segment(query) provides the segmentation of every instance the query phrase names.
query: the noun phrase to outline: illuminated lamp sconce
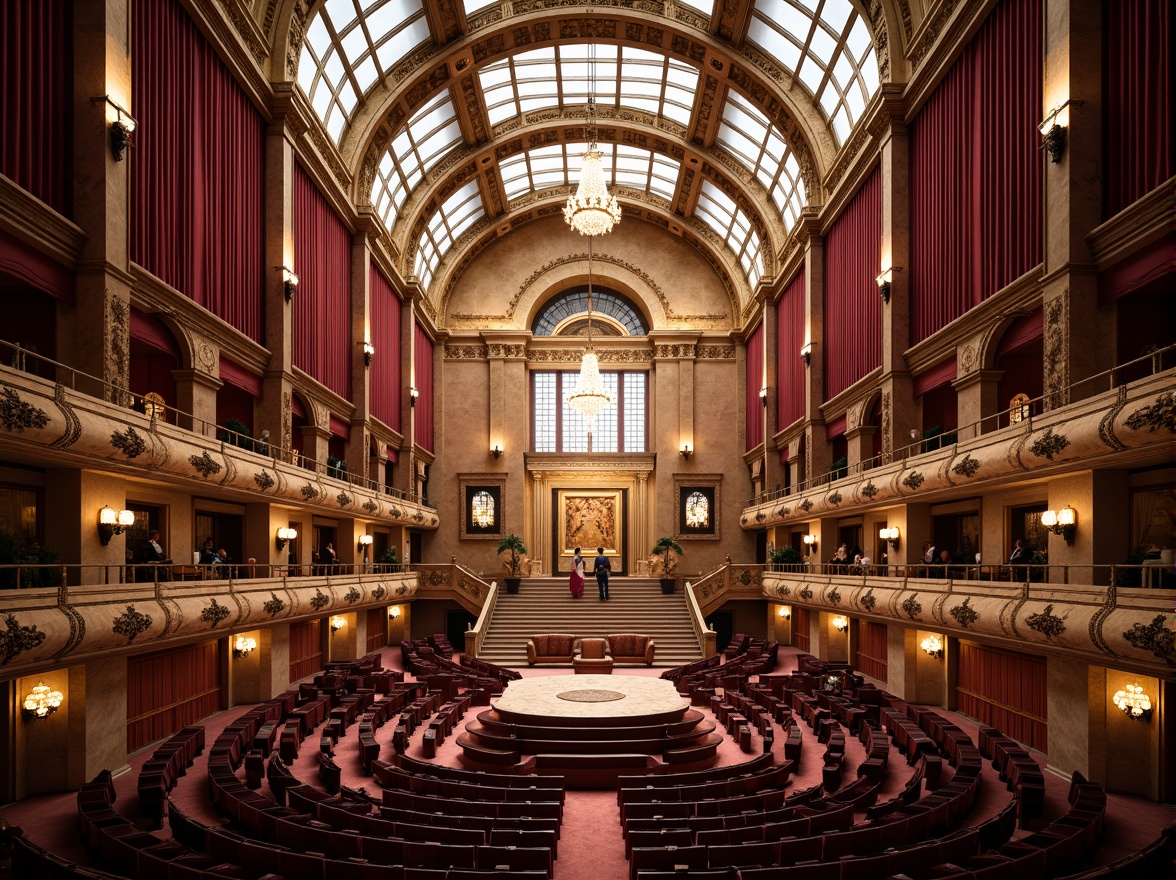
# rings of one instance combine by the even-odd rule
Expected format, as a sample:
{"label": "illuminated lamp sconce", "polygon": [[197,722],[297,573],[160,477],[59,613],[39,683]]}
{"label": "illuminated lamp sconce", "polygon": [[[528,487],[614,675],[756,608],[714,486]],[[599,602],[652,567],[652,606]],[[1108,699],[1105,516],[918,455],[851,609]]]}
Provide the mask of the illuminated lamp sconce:
{"label": "illuminated lamp sconce", "polygon": [[389,608],[388,613],[389,618],[393,620],[399,618],[401,612],[399,606],[393,606]]}
{"label": "illuminated lamp sconce", "polygon": [[1070,505],[1058,511],[1050,510],[1044,511],[1041,516],[1041,524],[1054,534],[1062,536],[1068,545],[1072,546],[1076,535],[1076,512]]}
{"label": "illuminated lamp sconce", "polygon": [[762,386],[759,392],[759,398],[761,402],[762,406],[766,408],[768,404],[768,389],[766,386]]}
{"label": "illuminated lamp sconce", "polygon": [[337,615],[330,618],[330,628],[333,634],[345,626],[345,619],[342,617]]}
{"label": "illuminated lamp sconce", "polygon": [[370,367],[374,359],[375,349],[373,344],[369,341],[365,341],[363,344],[363,358],[365,367]]}
{"label": "illuminated lamp sconce", "polygon": [[499,444],[495,444],[490,450],[491,456],[497,461],[500,457],[503,450]]}
{"label": "illuminated lamp sconce", "polygon": [[879,530],[878,535],[880,539],[887,541],[890,548],[894,550],[898,548],[900,541],[900,532],[898,527],[884,527]]}
{"label": "illuminated lamp sconce", "polygon": [[922,639],[920,645],[921,649],[930,656],[938,659],[942,653],[943,647],[941,638],[935,634],[931,634]]}
{"label": "illuminated lamp sconce", "polygon": [[131,136],[136,128],[136,122],[129,112],[122,107],[107,95],[91,97],[91,104],[104,104],[107,108],[107,116],[109,120],[111,148],[114,161],[119,162],[123,160],[126,149],[132,145]]}
{"label": "illuminated lamp sconce", "polygon": [[818,541],[817,536],[810,534],[805,534],[802,539],[808,550],[810,555],[815,551]]}
{"label": "illuminated lamp sconce", "polygon": [[289,542],[297,538],[297,530],[292,528],[282,527],[276,531],[276,545],[279,550],[283,550],[287,548]]}
{"label": "illuminated lamp sconce", "polygon": [[898,267],[891,267],[882,271],[876,278],[878,289],[882,300],[885,304],[889,304],[892,288],[893,274]]}
{"label": "illuminated lamp sconce", "polygon": [[106,547],[114,536],[122,534],[134,523],[134,513],[126,509],[116,511],[108,506],[104,506],[99,513],[98,533],[101,544]]}
{"label": "illuminated lamp sconce", "polygon": [[812,350],[811,341],[803,345],[800,351],[800,355],[807,367],[811,364],[811,354]]}
{"label": "illuminated lamp sconce", "polygon": [[832,624],[839,632],[844,633],[848,627],[848,620],[845,616],[837,615],[832,620]]}
{"label": "illuminated lamp sconce", "polygon": [[359,536],[358,545],[361,552],[366,556],[368,549],[374,542],[374,537],[369,534],[366,534]]}
{"label": "illuminated lamp sconce", "polygon": [[1067,137],[1069,110],[1069,105],[1082,105],[1084,101],[1068,99],[1053,107],[1038,126],[1042,139],[1041,149],[1045,151],[1049,157],[1051,163],[1059,163],[1064,153]]}
{"label": "illuminated lamp sconce", "polygon": [[1127,685],[1125,689],[1117,691],[1113,696],[1113,703],[1128,717],[1134,720],[1145,721],[1150,719],[1152,712],[1152,704],[1149,696],[1142,691],[1142,687],[1138,685]]}
{"label": "illuminated lamp sconce", "polygon": [[693,451],[689,443],[684,442],[680,450],[680,454],[684,459],[688,461],[693,452]]}
{"label": "illuminated lamp sconce", "polygon": [[790,606],[781,605],[777,612],[779,617],[786,620],[791,618],[791,610]]}
{"label": "illuminated lamp sconce", "polygon": [[22,713],[26,721],[44,719],[60,708],[64,700],[63,694],[39,682],[24,699],[22,707]]}
{"label": "illuminated lamp sconce", "polygon": [[243,658],[256,649],[257,643],[255,638],[238,635],[236,638],[232,653],[235,658]]}
{"label": "illuminated lamp sconce", "polygon": [[419,396],[419,392],[414,386],[410,386],[409,394],[410,402],[410,407],[415,407],[417,400]]}
{"label": "illuminated lamp sconce", "polygon": [[282,273],[283,290],[285,299],[287,303],[291,302],[299,284],[299,277],[293,270],[283,265],[274,267],[278,271]]}

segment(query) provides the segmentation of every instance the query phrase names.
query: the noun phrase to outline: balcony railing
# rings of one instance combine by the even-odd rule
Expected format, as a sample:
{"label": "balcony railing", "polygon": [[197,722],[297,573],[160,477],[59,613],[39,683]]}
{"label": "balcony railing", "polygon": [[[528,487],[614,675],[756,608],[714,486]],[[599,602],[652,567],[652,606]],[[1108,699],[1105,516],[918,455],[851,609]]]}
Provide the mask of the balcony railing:
{"label": "balcony railing", "polygon": [[970,564],[928,565],[924,563],[880,564],[862,565],[825,563],[767,564],[766,572],[779,574],[854,577],[867,581],[883,578],[903,580],[920,579],[941,581],[996,582],[1027,584],[1091,586],[1129,588],[1176,589],[1176,567],[1156,560],[1141,564],[1073,565],[1030,564],[1026,565],[990,564]]}
{"label": "balcony railing", "polygon": [[333,459],[323,462],[296,449],[283,449],[281,445],[272,443],[266,431],[259,437],[227,428],[153,398],[151,394],[140,396],[97,377],[31,351],[16,343],[0,340],[0,363],[6,363],[14,369],[57,382],[78,393],[88,394],[146,415],[153,421],[159,420],[269,459],[313,471],[386,496],[429,506],[426,499],[405,491],[350,472],[345,463]]}
{"label": "balcony railing", "polygon": [[365,563],[322,565],[316,563],[275,565],[245,562],[221,565],[137,564],[114,565],[94,564],[18,564],[0,565],[0,589],[24,589],[53,588],[70,585],[88,585],[165,584],[195,581],[218,581],[232,585],[245,582],[345,576],[398,574],[412,571],[409,564]]}
{"label": "balcony railing", "polygon": [[967,425],[928,437],[914,437],[911,442],[887,454],[883,454],[821,474],[811,479],[763,492],[749,500],[746,506],[750,507],[787,497],[886,465],[976,438],[1013,425],[1021,425],[1032,431],[1034,418],[1059,409],[1058,399],[1078,401],[1158,373],[1176,366],[1176,343],[1146,354],[1105,371],[1079,380],[1066,387],[1065,391],[1055,391],[1033,399],[1027,399],[1010,408],[982,418]]}

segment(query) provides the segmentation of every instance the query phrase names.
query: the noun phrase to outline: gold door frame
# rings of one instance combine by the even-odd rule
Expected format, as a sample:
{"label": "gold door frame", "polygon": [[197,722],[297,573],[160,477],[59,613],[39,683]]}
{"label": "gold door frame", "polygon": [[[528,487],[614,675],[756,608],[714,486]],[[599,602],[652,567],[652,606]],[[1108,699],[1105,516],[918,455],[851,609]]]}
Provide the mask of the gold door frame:
{"label": "gold door frame", "polygon": [[[613,564],[614,571],[624,571],[624,540],[626,523],[625,494],[624,489],[589,489],[570,488],[557,490],[555,533],[556,569],[561,572],[570,570],[575,547],[579,546],[585,559],[595,558],[597,547],[604,546],[605,554]],[[586,567],[591,573],[591,563]]]}

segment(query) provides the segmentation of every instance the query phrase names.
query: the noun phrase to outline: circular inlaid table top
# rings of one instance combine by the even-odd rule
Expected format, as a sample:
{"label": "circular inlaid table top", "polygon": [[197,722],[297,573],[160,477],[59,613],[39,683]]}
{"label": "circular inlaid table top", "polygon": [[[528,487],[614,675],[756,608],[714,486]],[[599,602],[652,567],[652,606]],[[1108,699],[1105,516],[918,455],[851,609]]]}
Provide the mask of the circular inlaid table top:
{"label": "circular inlaid table top", "polygon": [[655,723],[680,719],[689,707],[689,701],[680,695],[670,681],[641,676],[580,674],[534,677],[512,681],[493,705],[501,720],[509,722],[529,721],[550,724],[568,723],[579,724],[591,720],[603,725]]}

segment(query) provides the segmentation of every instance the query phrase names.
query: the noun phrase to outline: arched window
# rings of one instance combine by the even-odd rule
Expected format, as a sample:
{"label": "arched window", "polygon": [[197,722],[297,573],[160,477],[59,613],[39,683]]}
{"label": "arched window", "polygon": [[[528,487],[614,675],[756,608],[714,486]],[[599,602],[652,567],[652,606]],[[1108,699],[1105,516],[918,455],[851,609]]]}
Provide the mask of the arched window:
{"label": "arched window", "polygon": [[[548,301],[533,321],[532,332],[535,336],[576,336],[587,335],[587,288],[566,291]],[[592,296],[592,307],[594,319],[593,334],[599,336],[647,336],[648,327],[639,309],[623,295],[607,289],[594,288]]]}
{"label": "arched window", "polygon": [[495,502],[493,497],[488,491],[479,491],[474,494],[471,504],[471,516],[473,524],[479,528],[489,528],[495,525]]}
{"label": "arched window", "polygon": [[685,517],[686,525],[691,528],[708,528],[710,523],[710,509],[709,500],[700,492],[694,492],[688,496],[685,507]]}
{"label": "arched window", "polygon": [[1028,418],[1031,414],[1030,405],[1030,399],[1028,395],[1023,393],[1017,393],[1011,400],[1009,406],[1009,420],[1010,424],[1016,424]]}

